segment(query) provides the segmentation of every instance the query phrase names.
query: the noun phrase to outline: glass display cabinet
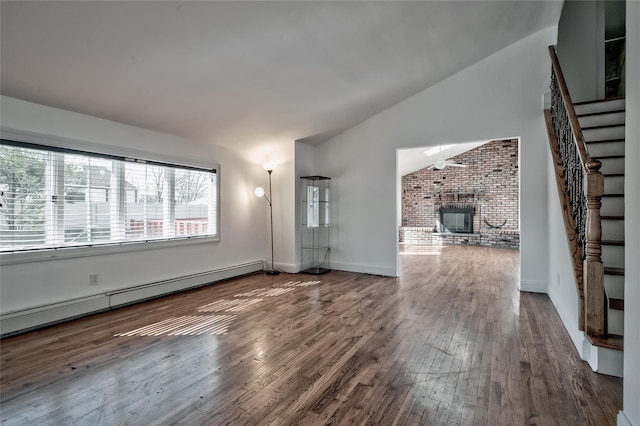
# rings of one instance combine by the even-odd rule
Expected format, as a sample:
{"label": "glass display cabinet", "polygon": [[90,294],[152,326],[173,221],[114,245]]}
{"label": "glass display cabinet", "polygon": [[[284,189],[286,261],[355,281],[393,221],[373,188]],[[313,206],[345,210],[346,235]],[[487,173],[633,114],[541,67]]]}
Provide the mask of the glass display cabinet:
{"label": "glass display cabinet", "polygon": [[301,273],[322,274],[330,271],[329,266],[330,249],[329,242],[330,212],[330,191],[329,186],[330,178],[322,176],[306,176],[301,178],[301,228]]}

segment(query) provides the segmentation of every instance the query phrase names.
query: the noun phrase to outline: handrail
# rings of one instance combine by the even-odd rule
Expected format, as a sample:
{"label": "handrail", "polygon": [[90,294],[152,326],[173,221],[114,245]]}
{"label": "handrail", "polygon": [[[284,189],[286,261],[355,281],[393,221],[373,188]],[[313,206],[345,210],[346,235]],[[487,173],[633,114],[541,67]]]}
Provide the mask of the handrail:
{"label": "handrail", "polygon": [[590,155],[589,155],[583,135],[571,97],[556,53],[555,46],[548,46],[553,70],[556,75],[558,85],[561,93],[564,106],[566,110],[574,137],[583,168],[586,172],[586,165],[591,159]]}
{"label": "handrail", "polygon": [[[575,223],[576,241],[571,238],[572,253],[582,259],[582,272],[575,264],[574,267],[581,305],[579,311],[580,320],[584,320],[584,329],[588,336],[599,338],[606,337],[607,312],[604,285],[604,268],[601,258],[601,198],[604,192],[604,176],[600,173],[601,161],[591,158],[557,57],[554,46],[550,46],[549,51],[552,63],[551,88],[551,109],[549,113],[555,133],[552,145],[557,146],[562,174],[563,183],[559,185],[559,189],[566,192],[563,196],[567,198],[572,221],[565,218],[565,223]],[[578,279],[582,274],[582,284]]]}

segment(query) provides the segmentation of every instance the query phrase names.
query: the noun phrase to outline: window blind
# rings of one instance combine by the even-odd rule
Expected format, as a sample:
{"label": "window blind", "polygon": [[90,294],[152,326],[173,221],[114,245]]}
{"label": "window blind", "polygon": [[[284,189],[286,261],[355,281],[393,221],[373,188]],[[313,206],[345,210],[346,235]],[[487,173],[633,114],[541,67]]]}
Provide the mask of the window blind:
{"label": "window blind", "polygon": [[63,149],[12,141],[2,140],[0,146],[0,251],[16,251],[49,248],[143,241],[217,235],[217,175],[215,169],[207,169]]}

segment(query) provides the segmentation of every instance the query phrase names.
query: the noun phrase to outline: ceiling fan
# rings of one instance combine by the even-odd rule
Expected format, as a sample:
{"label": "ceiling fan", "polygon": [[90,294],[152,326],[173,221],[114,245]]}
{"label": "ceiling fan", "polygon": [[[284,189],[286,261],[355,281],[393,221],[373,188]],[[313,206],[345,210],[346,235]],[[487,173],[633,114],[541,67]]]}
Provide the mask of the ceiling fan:
{"label": "ceiling fan", "polygon": [[454,161],[450,160],[446,160],[442,158],[438,158],[435,163],[428,167],[428,169],[436,169],[441,170],[448,166],[453,167],[458,167],[463,168],[468,166],[461,164],[457,163]]}

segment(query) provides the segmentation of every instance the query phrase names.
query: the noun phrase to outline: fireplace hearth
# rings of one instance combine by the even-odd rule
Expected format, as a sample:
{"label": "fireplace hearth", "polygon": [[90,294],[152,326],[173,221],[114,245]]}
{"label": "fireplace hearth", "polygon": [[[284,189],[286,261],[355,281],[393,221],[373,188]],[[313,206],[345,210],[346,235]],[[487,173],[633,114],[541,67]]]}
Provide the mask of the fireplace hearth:
{"label": "fireplace hearth", "polygon": [[460,233],[473,234],[473,221],[475,210],[475,208],[463,208],[451,207],[449,208],[440,208],[440,232],[445,233]]}

